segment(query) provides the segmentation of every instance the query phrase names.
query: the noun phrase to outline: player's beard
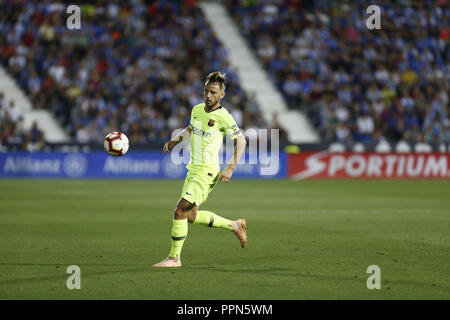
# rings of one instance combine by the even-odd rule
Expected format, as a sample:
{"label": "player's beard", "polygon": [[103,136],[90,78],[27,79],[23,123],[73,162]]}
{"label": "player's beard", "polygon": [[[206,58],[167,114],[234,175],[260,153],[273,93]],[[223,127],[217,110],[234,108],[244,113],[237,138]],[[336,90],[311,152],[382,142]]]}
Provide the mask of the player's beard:
{"label": "player's beard", "polygon": [[219,100],[210,100],[209,103],[206,99],[205,102],[205,104],[208,109],[211,109],[219,103]]}

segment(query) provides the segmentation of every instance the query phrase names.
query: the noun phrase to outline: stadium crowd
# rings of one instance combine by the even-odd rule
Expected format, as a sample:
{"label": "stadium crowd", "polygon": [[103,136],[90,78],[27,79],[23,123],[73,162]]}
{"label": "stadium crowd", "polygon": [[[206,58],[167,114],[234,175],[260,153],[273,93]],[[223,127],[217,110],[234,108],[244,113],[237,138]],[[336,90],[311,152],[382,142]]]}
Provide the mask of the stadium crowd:
{"label": "stadium crowd", "polygon": [[366,22],[369,16],[366,10],[375,1],[298,0],[223,0],[242,33],[292,108],[299,108],[306,113],[319,131],[323,141],[356,142],[375,142],[379,140],[435,143],[450,142],[450,128],[448,111],[450,75],[450,43],[449,36],[450,9],[447,2],[442,0],[416,1],[407,0],[378,2],[381,12],[380,19],[381,29],[368,29]]}
{"label": "stadium crowd", "polygon": [[[188,124],[190,107],[203,101],[203,80],[209,72],[219,70],[227,75],[227,95],[223,103],[234,116],[238,125],[243,129],[253,127],[264,128],[265,124],[255,100],[240,87],[239,79],[227,59],[227,53],[213,33],[195,0],[175,1],[140,1],[100,0],[81,5],[81,30],[69,30],[66,25],[67,5],[54,0],[1,2],[0,7],[0,59],[2,64],[15,78],[22,89],[26,92],[35,108],[47,109],[54,113],[64,127],[78,143],[101,142],[108,132],[119,130],[127,134],[132,144],[153,142],[160,144],[167,140],[174,129],[183,128]],[[3,101],[0,105],[0,143],[24,142],[29,134],[22,132],[19,118],[10,113],[9,101]]]}
{"label": "stadium crowd", "polygon": [[44,150],[45,146],[45,140],[43,131],[39,129],[36,121],[34,121],[30,129],[26,130],[24,126],[24,118],[21,109],[16,106],[15,101],[12,100],[8,102],[3,91],[0,91],[0,145],[3,143],[7,145],[19,145],[21,150],[32,151]]}

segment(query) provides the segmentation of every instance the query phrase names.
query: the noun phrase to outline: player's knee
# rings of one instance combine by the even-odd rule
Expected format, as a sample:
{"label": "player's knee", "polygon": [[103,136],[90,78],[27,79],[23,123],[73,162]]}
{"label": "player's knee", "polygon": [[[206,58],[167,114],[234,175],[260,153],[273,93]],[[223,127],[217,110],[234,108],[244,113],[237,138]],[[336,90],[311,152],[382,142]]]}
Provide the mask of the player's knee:
{"label": "player's knee", "polygon": [[192,203],[182,198],[181,198],[177,204],[177,206],[174,212],[174,219],[178,220],[188,218],[189,222],[191,222],[192,211],[193,212],[194,210],[194,219],[195,219],[197,207]]}
{"label": "player's knee", "polygon": [[189,223],[193,223],[195,221],[197,213],[197,207],[195,207],[189,211],[187,218]]}
{"label": "player's knee", "polygon": [[179,207],[177,207],[174,212],[174,219],[177,220],[185,219],[187,216],[187,212],[181,208]]}

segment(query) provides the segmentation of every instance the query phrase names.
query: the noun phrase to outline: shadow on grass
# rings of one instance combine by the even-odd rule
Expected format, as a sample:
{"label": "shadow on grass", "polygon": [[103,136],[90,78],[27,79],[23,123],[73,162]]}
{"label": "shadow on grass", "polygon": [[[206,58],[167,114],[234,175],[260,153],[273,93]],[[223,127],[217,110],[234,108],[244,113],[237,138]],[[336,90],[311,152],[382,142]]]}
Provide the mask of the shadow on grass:
{"label": "shadow on grass", "polygon": [[[62,279],[66,279],[70,274],[66,274],[65,267],[72,264],[51,264],[33,263],[10,264],[0,263],[0,265],[19,266],[56,266],[62,266],[62,269],[54,269],[58,270],[58,274],[50,276],[29,277],[16,279],[0,279],[0,285],[17,284],[38,281],[36,282],[43,281]],[[152,269],[150,265],[144,265],[141,267],[122,270],[100,271],[87,272],[88,277],[92,276],[110,274],[119,274],[139,272],[148,270]],[[84,266],[97,266],[110,267],[125,266],[129,266],[131,265],[105,264],[80,264],[80,269]]]}
{"label": "shadow on grass", "polygon": [[[269,267],[257,269],[228,269],[212,267],[203,267],[189,266],[182,268],[187,269],[220,272],[226,273],[251,274],[261,276],[265,275],[270,276],[282,277],[296,279],[311,279],[319,281],[341,281],[362,282],[365,284],[367,278],[353,275],[351,276],[337,276],[318,274],[297,272],[297,271],[287,268],[273,268]],[[444,284],[414,281],[408,280],[399,280],[383,279],[382,283],[384,287],[389,287],[397,285],[415,286],[423,288],[431,288],[442,289],[450,292],[450,286]]]}
{"label": "shadow on grass", "polygon": [[[196,266],[184,266],[181,268],[152,268],[150,264],[141,264],[140,267],[121,270],[101,271],[95,271],[87,273],[90,276],[110,274],[122,274],[146,271],[151,272],[172,272],[179,271],[183,272],[188,271],[206,271],[222,273],[254,275],[259,276],[271,276],[295,279],[310,279],[320,281],[336,282],[337,281],[366,282],[366,277],[358,277],[354,275],[350,276],[338,276],[299,272],[289,268],[272,267],[245,269],[228,269],[221,267],[216,267],[210,266],[206,267]],[[17,284],[33,281],[45,281],[59,279],[66,279],[68,275],[65,272],[65,268],[72,264],[38,263],[0,263],[0,265],[9,266],[49,266],[62,267],[61,271],[56,275],[48,276],[32,277],[16,279],[0,279],[0,285]],[[422,288],[428,288],[432,287],[436,289],[441,289],[446,291],[450,291],[450,286],[444,284],[413,281],[409,280],[398,280],[384,279],[382,282],[383,287],[399,285],[414,286]],[[129,264],[112,264],[88,263],[86,264],[79,264],[80,268],[84,266],[111,267],[115,267],[132,266]]]}
{"label": "shadow on grass", "polygon": [[[67,267],[71,265],[74,265],[76,263],[0,263],[0,266],[48,266],[63,267]],[[75,265],[84,266],[130,266],[130,264],[121,264],[113,263],[109,264],[105,263],[78,263]],[[146,264],[141,264],[144,265],[148,265]]]}

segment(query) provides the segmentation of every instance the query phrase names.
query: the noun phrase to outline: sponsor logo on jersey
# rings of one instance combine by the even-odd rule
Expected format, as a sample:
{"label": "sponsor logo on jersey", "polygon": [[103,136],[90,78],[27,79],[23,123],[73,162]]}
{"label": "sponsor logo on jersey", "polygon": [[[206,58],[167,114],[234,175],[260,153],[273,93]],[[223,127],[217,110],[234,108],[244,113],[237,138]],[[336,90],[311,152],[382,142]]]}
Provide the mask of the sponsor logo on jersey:
{"label": "sponsor logo on jersey", "polygon": [[204,131],[195,127],[194,125],[192,128],[194,134],[207,137],[209,138],[211,137],[211,133],[209,132]]}

